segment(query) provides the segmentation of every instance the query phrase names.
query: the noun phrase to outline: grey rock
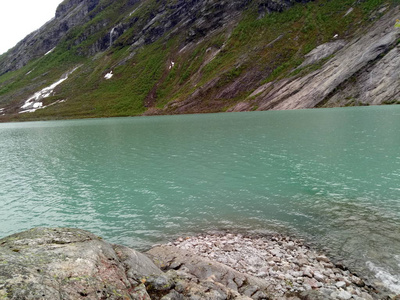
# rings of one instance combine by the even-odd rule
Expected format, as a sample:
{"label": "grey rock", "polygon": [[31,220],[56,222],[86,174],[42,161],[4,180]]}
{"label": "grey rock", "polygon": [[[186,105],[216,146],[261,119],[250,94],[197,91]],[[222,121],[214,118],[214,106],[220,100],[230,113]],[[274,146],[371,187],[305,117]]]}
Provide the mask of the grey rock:
{"label": "grey rock", "polygon": [[166,275],[167,274],[161,274],[163,275],[154,276],[154,275],[147,278],[145,284],[148,290],[165,291],[172,289],[175,284],[173,279]]}
{"label": "grey rock", "polygon": [[[187,292],[192,290],[191,294],[196,294],[192,291],[196,291],[198,295],[203,295],[203,297],[212,297],[209,299],[217,299],[227,297],[246,297],[257,292],[258,290],[267,292],[269,286],[267,282],[261,279],[245,274],[238,272],[227,266],[211,260],[194,255],[187,251],[178,248],[174,246],[159,246],[149,250],[146,254],[155,261],[157,266],[163,266],[164,269],[168,269],[170,264],[178,262],[182,265],[178,271],[184,268],[189,274],[194,276],[199,280],[197,285],[192,284],[186,287]],[[204,294],[211,289],[213,294]],[[238,289],[240,293],[238,294]]]}
{"label": "grey rock", "polygon": [[122,262],[127,270],[127,276],[135,280],[139,280],[143,278],[143,277],[147,277],[153,275],[159,275],[163,273],[148,257],[141,253],[130,248],[123,246],[119,245],[115,245],[113,247],[119,258]]}
{"label": "grey rock", "polygon": [[173,290],[171,291],[166,295],[164,296],[159,300],[184,300],[185,298],[185,297],[174,290]]}
{"label": "grey rock", "polygon": [[364,281],[360,278],[356,276],[352,276],[351,278],[351,282],[357,286],[360,287],[366,286],[365,285]]}
{"label": "grey rock", "polygon": [[342,281],[339,281],[335,283],[335,286],[338,288],[342,288],[346,287],[346,282]]}
{"label": "grey rock", "polygon": [[317,62],[331,55],[342,48],[346,43],[345,41],[341,40],[336,40],[338,41],[329,42],[318,46],[311,51],[306,55],[305,54],[306,60],[297,68],[301,68],[306,66]]}
{"label": "grey rock", "polygon": [[133,292],[130,293],[131,299],[136,300],[152,300],[147,292],[146,288],[144,284],[140,284],[134,288]]}
{"label": "grey rock", "polygon": [[304,276],[308,276],[306,277],[312,278],[313,276],[310,268],[305,268],[303,271]]}
{"label": "grey rock", "polygon": [[24,66],[31,60],[42,56],[49,51],[54,48],[71,28],[82,25],[90,20],[89,13],[96,7],[100,0],[70,0],[64,2],[58,6],[55,17],[40,28],[30,34],[21,41],[13,48],[7,52],[4,58],[0,60],[0,76],[6,72],[16,70]]}
{"label": "grey rock", "polygon": [[318,291],[314,290],[308,290],[310,291],[305,291],[299,294],[300,299],[305,300],[328,300],[335,299],[330,296],[325,295]]}
{"label": "grey rock", "polygon": [[325,278],[326,277],[319,272],[317,271],[315,272],[314,273],[314,278],[319,281],[322,282],[323,282]]}
{"label": "grey rock", "polygon": [[328,259],[326,256],[322,255],[318,255],[316,258],[317,261],[321,262],[330,263],[329,257]]}
{"label": "grey rock", "polygon": [[[400,31],[393,27],[393,21],[399,13],[399,7],[393,7],[382,18],[378,20],[366,34],[349,41],[329,60],[319,69],[301,78],[287,78],[277,82],[269,83],[257,89],[260,93],[256,96],[255,103],[259,104],[258,110],[277,109],[287,109],[310,108],[318,106],[341,106],[353,103],[350,101],[355,101],[360,104],[380,104],[393,99],[399,99],[400,89],[398,77],[398,70],[400,66],[399,49],[395,46],[400,35]],[[357,83],[347,80],[354,75]],[[384,56],[376,64],[375,60],[380,56]],[[340,87],[340,92],[333,92]]]}
{"label": "grey rock", "polygon": [[341,292],[340,290],[337,296],[337,298],[343,300],[347,300],[351,298],[352,296],[349,292],[342,290]]}
{"label": "grey rock", "polygon": [[242,293],[247,296],[250,297],[254,294],[259,291],[259,287],[257,286],[247,286],[244,288],[242,288]]}
{"label": "grey rock", "polygon": [[269,299],[269,297],[266,293],[261,291],[258,291],[252,295],[251,298],[251,299],[260,300],[265,299]]}
{"label": "grey rock", "polygon": [[[198,253],[193,252],[195,248],[191,246],[191,238],[183,239],[174,246],[156,246],[144,255],[124,246],[112,245],[91,233],[78,229],[58,228],[52,229],[38,228],[5,238],[0,240],[0,295],[1,299],[123,299],[162,299],[167,300],[200,299],[330,299],[332,294],[336,299],[348,299],[348,295],[356,294],[367,299],[369,295],[365,293],[368,289],[355,285],[358,277],[347,271],[338,273],[342,281],[330,284],[322,280],[323,265],[316,261],[317,254],[310,250],[305,251],[312,267],[307,267],[307,271],[315,278],[303,277],[307,272],[300,271],[297,265],[285,260],[294,258],[289,255],[283,255],[280,262],[273,267],[275,272],[268,267],[268,261],[260,259],[265,253],[263,246],[269,249],[279,249],[279,253],[284,253],[289,245],[288,238],[275,236],[276,242],[273,246],[260,240],[231,235],[230,239],[235,241],[236,250],[232,253],[218,248],[228,243],[225,236],[208,236],[194,240]],[[257,265],[257,270],[265,270],[265,279],[242,273],[207,257],[210,253],[214,253],[215,259],[220,259],[222,254],[235,261],[237,256],[242,258],[239,268],[247,272]],[[201,252],[203,243],[209,247],[206,252]],[[179,246],[186,247],[192,251],[181,250]],[[320,275],[321,281],[316,280]]]}
{"label": "grey rock", "polygon": [[367,300],[373,300],[373,297],[367,293],[366,292],[362,292],[360,296],[364,299]]}
{"label": "grey rock", "polygon": [[[7,237],[0,240],[0,261],[4,262],[0,266],[0,294],[5,299],[78,299],[82,298],[89,299],[95,299],[103,297],[110,299],[117,299],[141,294],[145,300],[148,296],[145,290],[138,287],[132,286],[126,275],[125,267],[113,246],[95,235],[81,229],[56,228],[52,229],[46,228],[37,228]],[[154,264],[148,261],[153,271]],[[124,255],[122,260],[129,261]]]}

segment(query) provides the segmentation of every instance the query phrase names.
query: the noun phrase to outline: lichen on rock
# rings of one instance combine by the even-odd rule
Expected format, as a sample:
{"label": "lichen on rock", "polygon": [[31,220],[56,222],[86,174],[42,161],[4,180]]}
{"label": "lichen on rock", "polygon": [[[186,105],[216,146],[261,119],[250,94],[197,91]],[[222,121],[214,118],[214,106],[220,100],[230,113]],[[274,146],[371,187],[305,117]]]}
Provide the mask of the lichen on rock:
{"label": "lichen on rock", "polygon": [[[80,229],[62,228],[35,228],[0,240],[0,294],[5,299],[118,299],[130,299],[132,292],[136,288],[134,279],[127,276],[127,268],[136,268],[134,264],[138,261],[138,269],[147,274],[160,272],[151,261],[141,254],[131,249],[120,246],[114,246],[104,241],[95,235]],[[129,253],[129,258],[126,258],[126,253]]]}

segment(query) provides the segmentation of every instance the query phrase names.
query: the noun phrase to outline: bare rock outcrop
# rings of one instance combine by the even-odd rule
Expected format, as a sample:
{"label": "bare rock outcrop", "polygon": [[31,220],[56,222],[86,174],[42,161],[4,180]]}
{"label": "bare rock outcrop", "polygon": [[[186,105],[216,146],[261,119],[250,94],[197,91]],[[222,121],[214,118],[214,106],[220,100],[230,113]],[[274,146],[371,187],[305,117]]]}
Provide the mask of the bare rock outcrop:
{"label": "bare rock outcrop", "polygon": [[[248,102],[256,105],[258,110],[273,110],[311,108],[321,106],[339,106],[350,105],[355,101],[361,104],[379,104],[399,100],[400,88],[398,84],[400,63],[398,45],[400,34],[400,29],[394,27],[394,21],[399,14],[399,7],[393,7],[385,15],[370,28],[366,29],[366,33],[350,41],[345,46],[342,42],[317,47],[309,58],[313,64],[319,57],[318,53],[328,50],[328,56],[337,51],[335,55],[319,69],[303,77],[286,78],[280,81],[267,83],[259,88],[249,96],[254,98]],[[238,111],[243,106],[239,104]]]}
{"label": "bare rock outcrop", "polygon": [[0,60],[0,75],[1,75],[7,72],[17,70],[24,66],[33,59],[43,56],[58,45],[61,40],[71,28],[74,28],[81,25],[90,20],[89,13],[96,7],[100,0],[71,0],[69,1],[65,1],[61,4],[58,7],[54,18],[46,23],[42,27],[28,35],[14,47],[5,54]]}
{"label": "bare rock outcrop", "polygon": [[86,231],[78,229],[58,228],[51,229],[45,228],[37,228],[0,239],[0,299],[7,299],[100,299],[139,299],[147,293],[143,284],[139,281],[143,276],[158,275],[162,273],[146,256],[129,248],[111,245],[100,238]]}
{"label": "bare rock outcrop", "polygon": [[[272,282],[244,273],[237,271],[226,265],[170,245],[157,246],[143,254],[124,246],[114,245],[106,242],[99,237],[84,230],[68,228],[36,228],[0,239],[0,299],[22,299],[26,300],[41,299],[47,300],[64,299],[172,299],[200,299],[218,300],[227,299],[277,299],[278,295],[273,295]],[[303,295],[283,297],[278,299],[317,299],[323,295],[317,291],[309,291]]]}

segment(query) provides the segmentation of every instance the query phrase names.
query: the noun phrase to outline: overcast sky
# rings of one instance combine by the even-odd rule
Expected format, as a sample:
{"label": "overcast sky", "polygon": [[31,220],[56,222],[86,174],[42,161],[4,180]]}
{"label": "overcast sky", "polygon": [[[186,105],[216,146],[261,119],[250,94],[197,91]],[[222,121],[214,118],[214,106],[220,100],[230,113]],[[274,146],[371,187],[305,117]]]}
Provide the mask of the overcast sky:
{"label": "overcast sky", "polygon": [[55,12],[57,7],[63,0],[0,0],[0,54],[1,54],[11,48],[27,35],[40,27],[55,16]]}

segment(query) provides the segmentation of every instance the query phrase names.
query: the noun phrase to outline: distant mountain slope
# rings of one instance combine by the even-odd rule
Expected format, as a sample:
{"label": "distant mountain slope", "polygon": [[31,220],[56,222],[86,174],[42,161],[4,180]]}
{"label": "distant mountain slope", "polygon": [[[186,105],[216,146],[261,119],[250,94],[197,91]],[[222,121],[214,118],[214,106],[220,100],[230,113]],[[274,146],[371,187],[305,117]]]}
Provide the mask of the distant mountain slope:
{"label": "distant mountain slope", "polygon": [[17,120],[119,116],[278,109],[400,103],[399,53],[400,29],[394,26],[399,16],[399,0],[330,0],[306,1],[282,0],[234,0],[230,1],[204,0],[66,0],[58,7],[54,18],[0,57],[0,121]]}

